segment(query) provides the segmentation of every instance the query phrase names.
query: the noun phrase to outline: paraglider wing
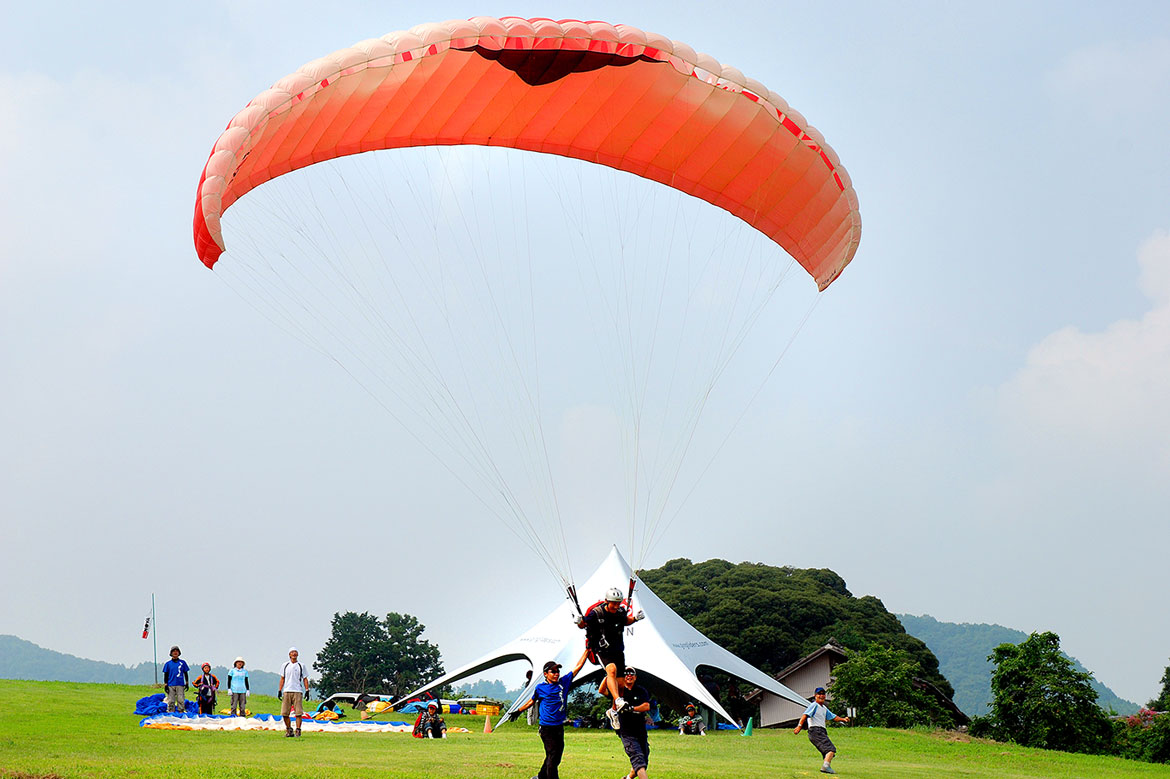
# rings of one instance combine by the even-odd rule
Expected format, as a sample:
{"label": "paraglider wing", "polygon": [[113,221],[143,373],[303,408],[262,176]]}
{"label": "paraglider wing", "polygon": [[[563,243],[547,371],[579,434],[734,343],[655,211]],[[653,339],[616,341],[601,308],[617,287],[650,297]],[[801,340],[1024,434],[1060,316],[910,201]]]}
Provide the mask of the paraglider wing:
{"label": "paraglider wing", "polygon": [[211,268],[225,249],[220,220],[225,210],[250,190],[285,173],[327,160],[368,151],[403,147],[465,144],[507,147],[570,157],[611,167],[663,183],[725,209],[769,237],[794,257],[823,289],[837,277],[855,254],[861,232],[857,199],[847,174],[821,136],[775,92],[681,43],[628,26],[564,20],[477,17],[470,20],[429,24],[366,41],[309,63],[259,95],[233,118],[214,146],[199,185],[194,222],[195,244],[201,261]]}

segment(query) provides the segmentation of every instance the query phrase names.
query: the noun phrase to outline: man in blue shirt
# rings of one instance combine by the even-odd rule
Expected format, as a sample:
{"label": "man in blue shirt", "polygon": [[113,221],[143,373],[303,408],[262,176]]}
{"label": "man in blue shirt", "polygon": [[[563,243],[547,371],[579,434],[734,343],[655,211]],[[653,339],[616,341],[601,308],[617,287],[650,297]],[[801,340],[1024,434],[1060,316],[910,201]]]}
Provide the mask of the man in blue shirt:
{"label": "man in blue shirt", "polygon": [[164,664],[163,673],[168,713],[174,712],[185,713],[186,709],[185,692],[188,686],[189,668],[188,664],[179,657],[181,653],[178,646],[172,646],[170,650],[171,660]]}
{"label": "man in blue shirt", "polygon": [[539,730],[546,754],[545,760],[539,772],[533,779],[559,779],[559,767],[564,751],[564,724],[569,691],[574,677],[582,669],[588,654],[586,650],[582,655],[573,670],[563,676],[559,673],[561,666],[554,661],[547,661],[543,667],[545,681],[537,685],[531,698],[514,712],[514,717],[539,702]]}
{"label": "man in blue shirt", "polygon": [[849,717],[839,717],[829,710],[825,704],[826,696],[826,690],[822,687],[817,687],[814,693],[814,700],[804,712],[794,730],[794,734],[798,734],[807,721],[808,736],[809,740],[818,750],[822,754],[823,762],[821,769],[822,773],[833,774],[837,772],[830,766],[836,752],[835,744],[827,736],[826,722],[849,722]]}

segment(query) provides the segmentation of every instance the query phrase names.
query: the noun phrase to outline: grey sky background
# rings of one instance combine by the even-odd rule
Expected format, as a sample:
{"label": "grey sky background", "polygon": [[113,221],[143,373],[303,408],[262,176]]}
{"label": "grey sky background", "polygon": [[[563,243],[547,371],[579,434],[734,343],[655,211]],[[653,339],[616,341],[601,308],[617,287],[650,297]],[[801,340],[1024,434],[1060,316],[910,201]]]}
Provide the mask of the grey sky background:
{"label": "grey sky background", "polygon": [[[827,294],[784,362],[646,566],[681,557],[834,568],[856,595],[875,594],[893,611],[1060,633],[1064,647],[1122,696],[1142,703],[1155,694],[1170,651],[1164,580],[1170,496],[1170,340],[1170,12],[1163,3],[916,3],[760,4],[735,2],[682,9],[675,3],[364,4],[206,3],[186,9],[47,3],[10,8],[0,31],[0,235],[0,629],[59,651],[132,664],[151,655],[139,634],[154,591],[159,601],[159,644],[181,643],[188,659],[224,662],[242,653],[253,667],[276,668],[291,643],[310,656],[326,640],[334,611],[406,612],[418,616],[452,668],[509,639],[560,601],[553,581],[341,371],[261,319],[194,256],[190,221],[199,173],[222,126],[253,96],[306,61],[364,39],[425,22],[483,14],[595,19],[632,24],[688,43],[775,89],[824,133],[854,179],[864,222],[861,251]],[[573,569],[583,578],[618,539],[597,534],[578,542]]]}

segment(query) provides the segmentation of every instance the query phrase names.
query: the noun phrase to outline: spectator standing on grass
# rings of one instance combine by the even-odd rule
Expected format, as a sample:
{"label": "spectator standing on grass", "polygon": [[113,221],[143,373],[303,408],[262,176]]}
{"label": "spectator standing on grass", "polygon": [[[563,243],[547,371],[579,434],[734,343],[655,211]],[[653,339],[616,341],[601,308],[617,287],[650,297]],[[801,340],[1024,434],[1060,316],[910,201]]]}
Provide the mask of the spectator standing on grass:
{"label": "spectator standing on grass", "polygon": [[186,709],[185,692],[189,684],[189,665],[180,658],[181,652],[177,645],[171,647],[170,652],[171,660],[163,665],[163,674],[167,708],[168,713],[176,712],[185,713]]}
{"label": "spectator standing on grass", "polygon": [[532,697],[514,712],[514,716],[526,710],[531,711],[534,707],[539,709],[539,733],[545,749],[545,759],[538,773],[533,779],[559,779],[559,767],[564,751],[564,723],[566,718],[568,697],[574,677],[580,672],[588,655],[586,649],[572,671],[562,676],[560,670],[562,666],[554,661],[547,661],[543,667],[544,681],[536,686]]}
{"label": "spectator standing on grass", "polygon": [[199,714],[213,714],[217,698],[217,693],[220,683],[217,677],[212,674],[210,663],[204,662],[201,667],[202,673],[194,682],[197,692],[197,698]]}
{"label": "spectator standing on grass", "polygon": [[849,722],[849,717],[839,717],[829,710],[825,704],[826,692],[823,687],[817,687],[814,694],[814,700],[804,712],[794,730],[794,734],[798,734],[808,721],[808,737],[811,743],[816,747],[823,757],[823,761],[820,772],[830,774],[836,774],[835,770],[831,767],[831,763],[836,753],[836,747],[827,735],[826,722]]}
{"label": "spectator standing on grass", "polygon": [[[281,711],[286,730],[286,737],[300,737],[303,714],[303,700],[310,687],[304,665],[298,661],[299,653],[295,646],[289,649],[289,661],[285,663],[281,672],[279,696],[281,700]],[[289,715],[294,715],[296,720],[296,726],[295,733],[292,728]]]}
{"label": "spectator standing on grass", "polygon": [[248,674],[244,667],[246,663],[242,657],[237,657],[234,662],[233,667],[228,673],[228,683],[230,695],[231,716],[247,716],[246,707],[246,698],[250,688]]}

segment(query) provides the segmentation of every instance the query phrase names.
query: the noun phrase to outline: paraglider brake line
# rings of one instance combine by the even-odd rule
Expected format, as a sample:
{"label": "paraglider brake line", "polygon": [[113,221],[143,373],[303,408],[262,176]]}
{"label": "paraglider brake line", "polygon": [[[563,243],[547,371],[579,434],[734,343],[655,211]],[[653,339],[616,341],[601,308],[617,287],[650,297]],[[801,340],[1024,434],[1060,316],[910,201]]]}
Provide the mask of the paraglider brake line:
{"label": "paraglider brake line", "polygon": [[566,588],[567,593],[574,606],[579,617],[584,618],[578,599],[574,584],[568,584]]}

